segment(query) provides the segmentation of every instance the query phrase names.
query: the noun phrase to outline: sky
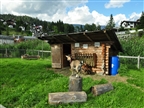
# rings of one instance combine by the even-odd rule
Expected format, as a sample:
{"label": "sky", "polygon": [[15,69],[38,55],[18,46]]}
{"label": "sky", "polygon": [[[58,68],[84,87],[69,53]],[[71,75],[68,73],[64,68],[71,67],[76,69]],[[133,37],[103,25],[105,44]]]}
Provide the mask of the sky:
{"label": "sky", "polygon": [[59,20],[63,21],[64,23],[75,24],[80,24],[84,25],[87,24],[91,24],[93,23],[97,25],[106,25],[110,19],[110,16],[112,13],[116,26],[119,26],[121,22],[122,21],[126,20],[135,21],[140,18],[141,15],[144,10],[144,0],[0,0],[0,14],[8,14],[21,15],[25,15],[39,19],[45,21],[55,22]]}

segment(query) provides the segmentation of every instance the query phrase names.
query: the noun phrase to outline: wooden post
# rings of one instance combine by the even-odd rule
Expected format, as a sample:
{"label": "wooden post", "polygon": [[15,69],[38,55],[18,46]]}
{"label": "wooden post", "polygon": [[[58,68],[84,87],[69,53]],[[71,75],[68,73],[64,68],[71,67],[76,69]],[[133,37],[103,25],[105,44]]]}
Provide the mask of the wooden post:
{"label": "wooden post", "polygon": [[113,86],[110,84],[103,84],[99,85],[96,85],[92,87],[91,86],[91,91],[94,96],[97,96],[102,94],[111,90],[113,90]]}
{"label": "wooden post", "polygon": [[140,56],[138,56],[138,59],[137,68],[140,69]]}
{"label": "wooden post", "polygon": [[75,75],[71,75],[69,78],[69,91],[82,91],[82,77],[76,77]]}
{"label": "wooden post", "polygon": [[38,56],[39,54],[39,49],[38,51]]}
{"label": "wooden post", "polygon": [[6,57],[8,57],[7,48],[6,49]]}
{"label": "wooden post", "polygon": [[53,105],[56,104],[68,103],[81,102],[86,102],[87,100],[87,94],[83,91],[79,92],[61,92],[53,93],[49,93],[48,97],[49,99],[49,104]]}

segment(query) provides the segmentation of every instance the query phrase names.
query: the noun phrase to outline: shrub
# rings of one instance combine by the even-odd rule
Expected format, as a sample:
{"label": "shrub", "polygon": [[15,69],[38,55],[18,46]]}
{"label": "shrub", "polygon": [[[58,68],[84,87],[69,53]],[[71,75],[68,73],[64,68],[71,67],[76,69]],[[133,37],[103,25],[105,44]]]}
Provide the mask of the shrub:
{"label": "shrub", "polygon": [[138,34],[139,38],[140,36],[141,38],[144,33],[143,31],[139,31]]}

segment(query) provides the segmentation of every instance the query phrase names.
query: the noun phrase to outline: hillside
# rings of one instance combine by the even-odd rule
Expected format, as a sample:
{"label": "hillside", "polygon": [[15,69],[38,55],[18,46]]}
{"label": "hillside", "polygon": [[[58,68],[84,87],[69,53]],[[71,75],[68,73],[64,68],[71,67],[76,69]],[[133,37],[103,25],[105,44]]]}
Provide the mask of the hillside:
{"label": "hillside", "polygon": [[95,25],[94,23],[90,24],[80,25],[82,24],[67,24],[60,20],[56,22],[50,22],[39,20],[38,18],[34,18],[24,15],[26,16],[17,16],[10,14],[0,14],[0,35],[7,35],[12,36],[13,34],[15,35],[19,35],[23,36],[28,35],[26,36],[31,36],[33,31],[36,30],[38,30],[48,34],[55,34],[68,33],[79,32],[87,30],[89,31],[100,30],[105,28],[105,26]]}
{"label": "hillside", "polygon": [[12,35],[14,34],[19,35],[23,35],[21,36],[26,35],[32,35],[33,30],[36,29],[42,29],[42,32],[47,33],[62,33],[66,32],[64,33],[74,32],[74,26],[70,24],[65,24],[61,21],[60,20],[56,22],[50,22],[39,20],[38,18],[34,18],[27,16],[17,16],[9,14],[0,14],[0,34],[5,35]]}

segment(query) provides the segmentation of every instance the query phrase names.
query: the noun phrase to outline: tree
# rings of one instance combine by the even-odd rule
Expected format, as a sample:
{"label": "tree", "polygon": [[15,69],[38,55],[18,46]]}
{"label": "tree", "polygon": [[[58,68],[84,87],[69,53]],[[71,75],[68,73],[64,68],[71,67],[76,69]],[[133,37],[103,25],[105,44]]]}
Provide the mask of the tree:
{"label": "tree", "polygon": [[93,22],[91,26],[91,31],[92,31],[96,30],[96,26]]}
{"label": "tree", "polygon": [[142,12],[142,14],[139,20],[140,22],[141,23],[137,25],[137,28],[140,29],[144,28],[144,12]]}
{"label": "tree", "polygon": [[69,25],[68,24],[64,24],[64,33],[69,33]]}
{"label": "tree", "polygon": [[3,25],[1,20],[0,23],[0,36],[2,33],[2,25]]}
{"label": "tree", "polygon": [[101,30],[101,26],[99,24],[96,26],[96,30]]}
{"label": "tree", "polygon": [[55,33],[58,33],[58,27],[57,26],[53,26],[53,29]]}
{"label": "tree", "polygon": [[93,22],[92,25],[88,24],[85,24],[84,27],[85,30],[92,31],[96,30],[96,26]]}
{"label": "tree", "polygon": [[115,28],[115,24],[112,13],[110,16],[110,19],[106,26],[106,29],[113,29],[114,26]]}
{"label": "tree", "polygon": [[9,34],[9,27],[7,25],[6,32],[7,37]]}

